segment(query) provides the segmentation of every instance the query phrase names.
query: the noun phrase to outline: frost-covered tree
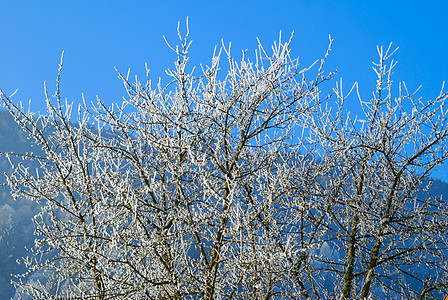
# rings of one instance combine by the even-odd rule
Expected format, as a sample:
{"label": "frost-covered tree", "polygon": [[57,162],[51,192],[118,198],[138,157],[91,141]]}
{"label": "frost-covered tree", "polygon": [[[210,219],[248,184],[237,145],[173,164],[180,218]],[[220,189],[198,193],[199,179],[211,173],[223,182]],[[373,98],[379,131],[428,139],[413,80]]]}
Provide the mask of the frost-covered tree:
{"label": "frost-covered tree", "polygon": [[[199,76],[187,67],[189,43],[187,30],[186,38],[179,33],[180,45],[171,48],[177,56],[174,69],[166,70],[172,81],[165,85],[160,81],[154,86],[148,74],[145,84],[120,74],[129,96],[122,103],[108,106],[98,99],[93,105],[82,104],[74,115],[73,105],[61,97],[58,75],[56,94],[51,97],[46,93],[48,113],[36,115],[1,92],[4,104],[33,141],[42,148],[44,155],[22,154],[22,158],[39,164],[36,170],[10,161],[15,171],[7,177],[13,195],[41,203],[41,211],[34,219],[36,239],[31,256],[25,259],[29,272],[17,281],[19,291],[35,298],[74,297],[97,299],[283,299],[333,299],[401,297],[407,299],[431,297],[447,286],[447,209],[442,200],[428,193],[430,171],[447,159],[446,93],[431,101],[420,101],[401,84],[398,97],[392,97],[392,66],[385,67],[391,53],[380,50],[380,62],[375,69],[378,76],[377,89],[371,100],[360,100],[365,115],[352,118],[345,111],[346,96],[337,84],[328,97],[318,88],[335,74],[322,71],[333,40],[323,59],[306,68],[299,67],[299,60],[290,56],[290,40],[276,42],[269,52],[259,43],[253,62],[244,56],[238,63],[231,55],[230,46],[222,46]],[[228,61],[222,68],[221,56]]]}
{"label": "frost-covered tree", "polygon": [[389,45],[388,49],[378,48],[379,60],[373,68],[377,76],[376,90],[368,101],[357,95],[364,113],[353,118],[344,109],[344,103],[348,101],[341,88],[342,82],[335,87],[336,109],[334,113],[321,105],[317,114],[311,118],[309,126],[319,142],[322,155],[321,165],[328,166],[331,170],[322,181],[322,195],[313,196],[314,201],[323,203],[320,210],[323,214],[323,225],[326,231],[325,242],[331,244],[342,260],[327,257],[320,262],[324,273],[333,278],[332,298],[379,299],[438,299],[442,290],[446,293],[448,282],[447,264],[448,246],[448,217],[447,200],[430,193],[430,174],[435,167],[444,163],[448,157],[447,146],[447,94],[442,89],[437,99],[426,101],[415,97],[415,93],[410,93],[403,82],[398,85],[397,96],[393,96],[392,72],[396,62],[390,59],[394,52]]}

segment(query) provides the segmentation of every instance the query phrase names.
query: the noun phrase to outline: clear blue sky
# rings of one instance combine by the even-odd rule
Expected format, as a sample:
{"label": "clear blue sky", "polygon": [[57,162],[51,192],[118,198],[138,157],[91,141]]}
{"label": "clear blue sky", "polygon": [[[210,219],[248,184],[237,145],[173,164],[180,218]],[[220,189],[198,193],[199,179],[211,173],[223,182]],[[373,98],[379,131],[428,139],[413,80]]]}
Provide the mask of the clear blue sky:
{"label": "clear blue sky", "polygon": [[165,68],[173,65],[174,55],[165,44],[162,35],[166,35],[169,40],[176,41],[176,29],[178,20],[183,24],[188,15],[190,22],[192,45],[191,52],[193,64],[209,62],[215,44],[232,41],[233,54],[239,55],[241,49],[248,49],[252,54],[258,36],[267,47],[277,38],[280,29],[286,37],[294,30],[293,54],[302,58],[305,64],[323,56],[327,46],[329,33],[335,40],[327,71],[336,66],[347,87],[357,80],[365,97],[369,97],[371,89],[375,87],[375,77],[370,64],[376,57],[376,46],[392,43],[400,48],[395,57],[398,62],[395,81],[405,81],[411,90],[423,85],[419,95],[426,98],[438,95],[442,82],[448,79],[448,44],[447,1],[385,1],[381,0],[371,1],[188,1],[39,1],[1,0],[0,6],[0,87],[7,93],[20,89],[14,100],[33,101],[32,109],[44,111],[43,81],[53,93],[60,55],[65,50],[64,70],[62,77],[63,96],[75,102],[80,101],[82,91],[88,99],[94,99],[97,94],[106,103],[118,102],[124,95],[124,89],[114,69],[114,65],[124,72],[130,67],[133,74],[144,75],[144,62],[149,64],[153,79],[157,79]]}

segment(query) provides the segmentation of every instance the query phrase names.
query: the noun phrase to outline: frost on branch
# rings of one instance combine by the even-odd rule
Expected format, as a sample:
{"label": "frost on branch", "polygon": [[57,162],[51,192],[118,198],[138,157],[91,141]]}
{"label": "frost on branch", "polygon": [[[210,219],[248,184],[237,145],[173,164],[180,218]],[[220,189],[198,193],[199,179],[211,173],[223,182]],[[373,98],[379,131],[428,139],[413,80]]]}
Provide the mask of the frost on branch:
{"label": "frost on branch", "polygon": [[245,57],[238,61],[233,58],[229,46],[222,46],[199,76],[187,66],[190,41],[179,33],[180,45],[170,47],[176,55],[174,68],[166,70],[172,81],[165,85],[160,80],[154,87],[149,75],[145,84],[120,74],[129,96],[122,102],[109,107],[99,99],[91,105],[83,104],[75,115],[71,103],[61,97],[58,75],[56,94],[50,97],[46,92],[47,114],[34,115],[2,93],[4,105],[36,144],[42,147],[44,155],[24,157],[35,161],[38,173],[11,161],[14,171],[8,180],[14,194],[42,204],[41,212],[35,218],[36,243],[26,263],[30,272],[16,282],[21,292],[37,298],[72,297],[107,299],[219,299],[336,298],[341,299],[398,297],[414,299],[435,295],[447,286],[447,208],[443,200],[428,193],[430,172],[447,159],[446,92],[430,102],[419,99],[400,83],[397,97],[393,96],[391,50],[379,49],[380,62],[373,67],[378,76],[377,89],[369,100],[358,97],[365,114],[351,119],[344,104],[350,100],[337,85],[330,96],[323,97],[319,87],[334,75],[323,70],[332,42],[321,62],[305,68],[290,53],[291,38],[284,43],[280,38],[268,51],[260,43],[253,61]]}

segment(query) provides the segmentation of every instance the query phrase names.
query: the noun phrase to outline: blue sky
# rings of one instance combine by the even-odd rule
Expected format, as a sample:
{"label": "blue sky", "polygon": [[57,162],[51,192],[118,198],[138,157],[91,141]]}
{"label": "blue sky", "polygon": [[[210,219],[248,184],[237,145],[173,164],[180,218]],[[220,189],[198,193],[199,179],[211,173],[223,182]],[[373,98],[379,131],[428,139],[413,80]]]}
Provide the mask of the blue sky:
{"label": "blue sky", "polygon": [[[164,43],[163,35],[175,43],[178,20],[183,25],[188,15],[193,43],[191,50],[191,64],[209,63],[215,44],[220,45],[222,38],[226,42],[232,42],[233,53],[238,56],[241,48],[253,53],[257,36],[267,46],[277,39],[280,29],[285,37],[295,30],[295,36],[292,46],[294,56],[300,56],[305,65],[323,56],[327,46],[329,33],[335,39],[327,70],[337,67],[346,87],[358,80],[364,97],[368,97],[375,84],[375,76],[371,68],[371,62],[377,59],[376,46],[392,43],[400,48],[394,58],[399,61],[395,71],[395,81],[405,81],[411,90],[423,85],[419,95],[425,98],[438,96],[442,82],[448,79],[447,1],[261,1],[82,1],[11,1],[2,0],[0,5],[0,87],[8,94],[19,88],[14,100],[32,100],[32,109],[44,111],[43,81],[53,93],[61,51],[65,50],[64,68],[62,78],[62,88],[63,96],[74,102],[80,101],[82,92],[92,101],[97,94],[106,103],[118,102],[125,95],[123,87],[113,67],[125,72],[130,67],[133,74],[144,75],[144,62],[148,63],[153,79],[157,79],[166,67],[172,67],[175,56]],[[443,170],[437,174],[445,175]]]}

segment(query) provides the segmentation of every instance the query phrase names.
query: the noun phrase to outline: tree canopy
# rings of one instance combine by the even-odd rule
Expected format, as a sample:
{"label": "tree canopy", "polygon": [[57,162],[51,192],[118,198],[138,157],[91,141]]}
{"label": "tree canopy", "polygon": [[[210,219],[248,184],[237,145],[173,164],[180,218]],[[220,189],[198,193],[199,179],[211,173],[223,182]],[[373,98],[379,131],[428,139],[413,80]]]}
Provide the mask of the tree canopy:
{"label": "tree canopy", "polygon": [[291,57],[290,39],[285,42],[280,39],[268,50],[259,44],[255,58],[233,59],[229,46],[224,45],[215,53],[209,66],[201,67],[200,76],[188,67],[189,31],[183,37],[179,31],[179,46],[169,46],[177,56],[174,69],[167,69],[171,82],[153,84],[148,73],[146,82],[130,81],[129,75],[120,75],[129,96],[123,102],[108,106],[99,99],[90,105],[85,101],[73,114],[73,104],[63,99],[57,77],[57,90],[52,97],[46,92],[47,114],[34,114],[1,92],[3,103],[21,127],[42,150],[41,154],[26,153],[20,156],[38,165],[36,169],[10,159],[14,171],[7,178],[14,197],[40,202],[41,210],[34,218],[36,240],[31,256],[25,260],[29,276],[36,274],[35,280],[17,280],[20,291],[35,298],[72,297],[99,299],[283,299],[374,299],[379,298],[432,299],[448,288],[447,273],[447,207],[445,199],[431,194],[431,172],[447,159],[447,93],[442,90],[436,99],[422,100],[400,83],[396,94],[392,89],[393,49],[378,47],[379,61],[373,65],[377,76],[376,90],[366,99],[357,93],[363,114],[352,117],[346,108],[357,89],[356,83],[346,95],[340,82],[330,86],[335,73],[324,71],[332,40],[324,57],[310,66],[300,66],[298,58]]}

